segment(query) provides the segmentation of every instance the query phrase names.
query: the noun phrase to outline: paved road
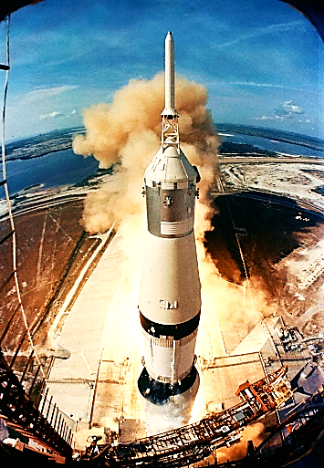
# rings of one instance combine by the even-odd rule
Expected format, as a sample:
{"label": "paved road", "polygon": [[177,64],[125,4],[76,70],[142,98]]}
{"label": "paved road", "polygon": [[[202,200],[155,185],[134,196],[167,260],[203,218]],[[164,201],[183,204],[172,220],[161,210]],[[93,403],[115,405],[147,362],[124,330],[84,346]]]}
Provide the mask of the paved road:
{"label": "paved road", "polygon": [[313,158],[307,157],[309,158],[299,157],[269,157],[247,156],[231,156],[219,155],[219,160],[220,164],[257,164],[259,165],[264,163],[279,164],[285,163],[294,164],[323,164],[323,158]]}

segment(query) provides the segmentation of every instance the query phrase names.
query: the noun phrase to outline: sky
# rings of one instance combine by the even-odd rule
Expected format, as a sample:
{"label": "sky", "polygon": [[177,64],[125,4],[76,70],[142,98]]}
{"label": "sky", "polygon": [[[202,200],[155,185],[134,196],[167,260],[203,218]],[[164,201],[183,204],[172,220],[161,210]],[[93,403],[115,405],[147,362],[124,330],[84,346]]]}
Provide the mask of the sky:
{"label": "sky", "polygon": [[[313,25],[297,11],[279,0],[208,0],[201,2],[194,0],[91,0],[46,0],[38,4],[26,7],[12,14],[10,28],[10,50],[11,68],[9,82],[6,135],[8,141],[59,129],[82,125],[82,110],[95,104],[111,102],[115,92],[133,79],[150,79],[164,68],[164,41],[167,31],[171,30],[175,41],[176,73],[205,86],[208,92],[208,103],[214,122],[262,126],[324,138],[324,44]],[[0,24],[0,63],[5,63],[6,22]],[[1,75],[4,84],[4,71]]]}

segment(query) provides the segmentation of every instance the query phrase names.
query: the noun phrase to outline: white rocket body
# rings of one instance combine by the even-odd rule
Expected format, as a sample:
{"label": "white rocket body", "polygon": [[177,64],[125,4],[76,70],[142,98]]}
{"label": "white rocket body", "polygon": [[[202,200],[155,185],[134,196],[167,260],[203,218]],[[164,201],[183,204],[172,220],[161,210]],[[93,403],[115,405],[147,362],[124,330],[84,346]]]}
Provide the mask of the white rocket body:
{"label": "white rocket body", "polygon": [[143,396],[154,405],[163,405],[171,401],[176,403],[177,398],[191,407],[193,402],[189,395],[195,397],[199,384],[199,377],[194,365],[194,353],[201,308],[201,294],[194,231],[194,220],[196,189],[196,183],[199,176],[197,169],[190,164],[179,145],[178,116],[174,106],[174,57],[172,36],[169,31],[165,43],[165,108],[162,114],[162,146],[148,167],[144,176],[147,213],[147,236],[140,290],[139,306],[144,346],[144,368],[137,384]]}

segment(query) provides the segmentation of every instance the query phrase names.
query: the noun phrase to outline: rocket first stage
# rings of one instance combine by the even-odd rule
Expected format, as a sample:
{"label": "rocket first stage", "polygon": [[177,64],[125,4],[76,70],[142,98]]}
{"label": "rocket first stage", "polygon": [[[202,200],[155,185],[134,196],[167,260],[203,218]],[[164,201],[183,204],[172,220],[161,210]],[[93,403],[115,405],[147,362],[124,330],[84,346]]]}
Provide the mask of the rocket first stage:
{"label": "rocket first stage", "polygon": [[194,218],[196,190],[196,184],[200,179],[197,169],[191,165],[180,148],[178,124],[178,114],[175,108],[174,73],[174,45],[171,32],[168,32],[165,41],[165,108],[162,113],[162,143],[160,149],[146,170],[144,177],[147,215],[147,236],[140,290],[139,307],[144,346],[143,369],[138,381],[139,390],[147,402],[156,405],[174,404],[182,409],[191,408],[199,386],[199,376],[194,365],[195,357],[194,353],[201,308],[201,288],[198,269],[194,230]]}

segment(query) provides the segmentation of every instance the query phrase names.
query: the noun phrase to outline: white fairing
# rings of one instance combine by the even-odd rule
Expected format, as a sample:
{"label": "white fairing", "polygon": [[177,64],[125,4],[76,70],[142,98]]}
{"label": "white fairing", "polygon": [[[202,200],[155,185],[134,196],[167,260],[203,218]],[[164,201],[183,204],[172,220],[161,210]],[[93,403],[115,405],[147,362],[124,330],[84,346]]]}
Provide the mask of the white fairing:
{"label": "white fairing", "polygon": [[197,315],[201,308],[200,284],[194,235],[193,233],[184,237],[168,239],[155,236],[147,232],[146,244],[140,292],[139,309],[146,318],[161,324],[174,324],[186,322]]}
{"label": "white fairing", "polygon": [[[180,155],[175,147],[168,147],[163,151],[160,149],[155,156],[147,168],[144,176],[147,185],[152,186],[153,181],[156,183],[161,182],[162,184],[171,183],[184,184],[181,188],[188,187],[189,180],[193,181],[196,177],[196,172],[184,154],[180,149]],[[180,188],[179,184],[176,188]]]}

